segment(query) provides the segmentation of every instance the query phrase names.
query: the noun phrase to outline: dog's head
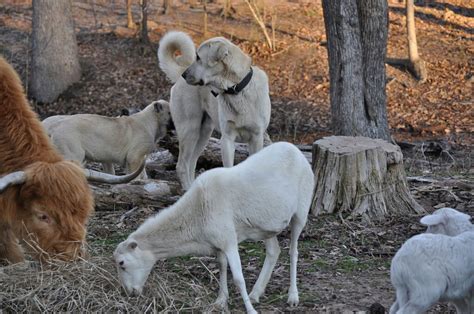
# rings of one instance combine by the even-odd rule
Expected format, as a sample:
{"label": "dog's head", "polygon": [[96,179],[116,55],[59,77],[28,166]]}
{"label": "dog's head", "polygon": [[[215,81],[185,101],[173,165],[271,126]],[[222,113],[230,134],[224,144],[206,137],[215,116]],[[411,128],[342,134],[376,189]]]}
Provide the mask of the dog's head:
{"label": "dog's head", "polygon": [[155,101],[149,106],[153,105],[154,111],[157,117],[158,128],[157,131],[156,138],[157,140],[161,138],[166,135],[167,131],[170,127],[172,123],[172,121],[170,113],[170,107],[168,102],[164,100],[157,100],[159,101]]}
{"label": "dog's head", "polygon": [[195,62],[188,67],[182,76],[189,85],[206,85],[214,87],[220,90],[225,90],[238,83],[249,71],[251,64],[251,58],[242,52],[239,47],[233,44],[227,39],[220,37],[216,37],[203,42],[198,49]]}

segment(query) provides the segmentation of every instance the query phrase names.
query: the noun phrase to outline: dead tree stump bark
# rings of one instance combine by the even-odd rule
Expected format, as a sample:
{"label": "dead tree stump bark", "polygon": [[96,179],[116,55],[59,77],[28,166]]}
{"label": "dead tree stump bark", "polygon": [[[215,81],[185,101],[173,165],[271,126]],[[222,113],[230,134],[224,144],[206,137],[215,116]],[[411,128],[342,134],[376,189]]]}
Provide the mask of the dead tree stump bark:
{"label": "dead tree stump bark", "polygon": [[403,156],[399,147],[380,139],[373,139],[365,137],[331,136],[316,141],[313,145],[313,155],[312,164],[315,175],[315,191],[312,204],[312,213],[316,215],[324,213],[348,212],[354,215],[361,215],[368,220],[379,219],[390,213],[420,213],[424,210],[410,195],[403,166]]}

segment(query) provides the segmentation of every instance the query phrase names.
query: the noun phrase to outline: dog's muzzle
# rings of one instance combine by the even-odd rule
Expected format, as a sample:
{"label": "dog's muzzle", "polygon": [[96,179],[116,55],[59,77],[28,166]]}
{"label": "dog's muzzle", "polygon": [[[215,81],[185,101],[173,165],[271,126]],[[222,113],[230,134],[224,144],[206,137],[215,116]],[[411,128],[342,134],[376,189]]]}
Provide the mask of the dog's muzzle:
{"label": "dog's muzzle", "polygon": [[183,78],[187,81],[188,70],[186,70],[182,73],[181,77],[182,75],[182,79]]}
{"label": "dog's muzzle", "polygon": [[189,74],[188,69],[183,72],[182,76],[189,85],[197,85],[202,86],[204,85],[204,81],[202,79],[198,80],[194,76]]}

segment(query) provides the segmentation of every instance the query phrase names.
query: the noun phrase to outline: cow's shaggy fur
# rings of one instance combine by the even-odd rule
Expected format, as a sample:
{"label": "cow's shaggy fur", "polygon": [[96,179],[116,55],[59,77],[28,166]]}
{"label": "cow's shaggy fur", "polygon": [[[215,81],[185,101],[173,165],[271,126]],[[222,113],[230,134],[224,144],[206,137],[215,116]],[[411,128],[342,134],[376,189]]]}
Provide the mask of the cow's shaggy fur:
{"label": "cow's shaggy fur", "polygon": [[37,116],[28,104],[21,82],[16,72],[4,59],[0,57],[0,177],[16,171],[24,171],[26,176],[25,183],[7,188],[0,196],[0,260],[5,259],[11,262],[23,261],[23,252],[17,240],[29,251],[35,252],[37,257],[44,256],[45,253],[65,259],[71,259],[77,257],[86,234],[85,224],[94,207],[93,198],[82,168],[76,163],[64,160],[54,149]]}

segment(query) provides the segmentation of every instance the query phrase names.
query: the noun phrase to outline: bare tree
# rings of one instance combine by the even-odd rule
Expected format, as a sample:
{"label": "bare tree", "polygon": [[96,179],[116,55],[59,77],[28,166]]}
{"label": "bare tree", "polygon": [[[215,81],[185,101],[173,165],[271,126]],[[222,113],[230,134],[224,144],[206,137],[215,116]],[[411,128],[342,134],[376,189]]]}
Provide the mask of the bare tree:
{"label": "bare tree", "polygon": [[245,0],[255,20],[260,27],[265,37],[267,44],[271,51],[273,51],[275,47],[274,42],[268,33],[264,19],[264,14],[262,15],[259,9],[255,0]]}
{"label": "bare tree", "polygon": [[408,68],[416,78],[422,82],[426,81],[427,73],[424,61],[420,57],[418,53],[418,49],[416,35],[415,23],[414,4],[414,0],[406,0],[406,20],[407,30],[409,57]]}
{"label": "bare tree", "polygon": [[32,43],[31,75],[29,83],[29,90],[30,96],[41,102],[52,102],[69,86],[80,79],[81,75],[81,70],[78,55],[78,50],[71,9],[71,3],[69,0],[65,1],[51,0],[33,0]]}
{"label": "bare tree", "polygon": [[148,31],[147,26],[148,8],[148,4],[147,0],[140,0],[142,16],[141,25],[141,33],[140,40],[144,43],[149,43]]}
{"label": "bare tree", "polygon": [[390,143],[391,139],[387,118],[385,84],[386,86],[385,61],[388,32],[388,0],[322,0],[328,47],[330,82],[330,95],[332,118],[332,126],[335,136],[316,141],[313,145],[313,168],[315,175],[315,195],[313,199],[312,210],[313,214],[343,212],[361,215],[367,219],[379,219],[390,213],[421,213],[423,208],[410,196],[403,165],[403,156],[399,147]]}
{"label": "bare tree", "polygon": [[385,59],[387,46],[388,28],[388,5],[386,0],[322,0],[327,38],[330,80],[330,95],[333,131],[336,135],[363,136],[391,141],[387,118],[385,83],[386,76],[385,69]]}
{"label": "bare tree", "polygon": [[172,0],[163,0],[163,14],[168,14],[171,8],[172,2]]}
{"label": "bare tree", "polygon": [[135,29],[136,26],[133,20],[132,7],[132,0],[126,0],[127,16],[127,27],[133,29]]}

